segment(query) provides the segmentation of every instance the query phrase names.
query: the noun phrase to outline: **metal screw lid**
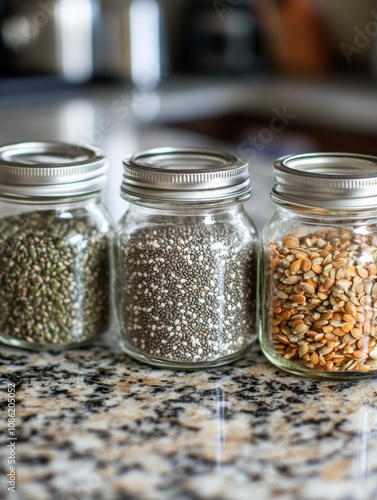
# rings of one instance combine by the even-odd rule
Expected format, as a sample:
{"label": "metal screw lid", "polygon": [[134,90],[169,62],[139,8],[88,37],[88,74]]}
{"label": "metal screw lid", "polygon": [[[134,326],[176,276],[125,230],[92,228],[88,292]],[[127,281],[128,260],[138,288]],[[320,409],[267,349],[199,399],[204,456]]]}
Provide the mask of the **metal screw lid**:
{"label": "metal screw lid", "polygon": [[245,200],[251,196],[250,180],[247,162],[232,154],[215,151],[210,149],[188,148],[160,148],[134,154],[123,161],[124,166],[121,193],[122,197],[130,201],[167,203],[171,202],[200,203],[233,200]]}
{"label": "metal screw lid", "polygon": [[311,153],[282,157],[274,163],[275,184],[271,193],[271,197],[277,204],[304,207],[311,211],[332,209],[348,211],[355,210],[366,210],[377,206],[377,157],[363,155],[340,153]]}
{"label": "metal screw lid", "polygon": [[108,165],[106,159],[99,150],[81,146],[57,142],[45,141],[41,142],[28,142],[9,144],[0,147],[0,196],[35,198],[52,198],[77,196],[97,192],[104,188],[107,183],[107,173]]}

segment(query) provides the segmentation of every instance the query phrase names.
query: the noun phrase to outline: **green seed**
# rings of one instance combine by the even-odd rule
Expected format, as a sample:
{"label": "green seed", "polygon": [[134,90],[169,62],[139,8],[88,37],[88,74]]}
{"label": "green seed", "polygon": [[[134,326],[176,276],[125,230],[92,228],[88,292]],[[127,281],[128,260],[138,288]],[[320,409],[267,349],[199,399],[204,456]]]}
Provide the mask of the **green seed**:
{"label": "green seed", "polygon": [[[86,341],[96,337],[107,328],[109,319],[109,244],[108,229],[102,230],[103,220],[99,224],[80,209],[71,210],[72,218],[59,219],[60,211],[38,211],[0,219],[0,311],[0,332],[4,337],[17,338],[30,343],[48,346],[50,344],[63,346],[69,344]],[[70,238],[78,234],[78,229],[81,237],[79,244],[72,244]],[[89,241],[93,235],[96,241]]]}

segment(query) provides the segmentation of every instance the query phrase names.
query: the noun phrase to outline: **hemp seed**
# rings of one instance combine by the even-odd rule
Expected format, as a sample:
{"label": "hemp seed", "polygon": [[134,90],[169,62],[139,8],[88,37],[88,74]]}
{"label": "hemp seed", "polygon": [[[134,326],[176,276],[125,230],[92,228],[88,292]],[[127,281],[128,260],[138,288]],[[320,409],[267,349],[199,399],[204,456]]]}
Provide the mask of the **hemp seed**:
{"label": "hemp seed", "polygon": [[25,213],[0,219],[0,317],[0,332],[4,338],[17,338],[32,345],[51,346],[61,346],[87,341],[96,337],[106,329],[109,321],[109,274],[108,237],[94,218],[85,215],[85,210],[78,209],[67,212],[50,210]]}

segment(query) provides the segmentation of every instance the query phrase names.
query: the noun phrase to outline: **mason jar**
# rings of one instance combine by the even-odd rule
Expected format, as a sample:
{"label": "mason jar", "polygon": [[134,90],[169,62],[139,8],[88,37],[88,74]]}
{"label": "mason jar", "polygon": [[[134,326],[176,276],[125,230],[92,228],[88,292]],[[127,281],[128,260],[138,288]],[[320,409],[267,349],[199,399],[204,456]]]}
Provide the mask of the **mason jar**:
{"label": "mason jar", "polygon": [[117,306],[116,323],[121,347],[132,357],[152,365],[170,368],[194,369],[219,365],[233,361],[243,356],[256,336],[256,287],[257,235],[253,224],[244,211],[243,202],[250,197],[251,190],[247,163],[234,155],[211,150],[162,148],[135,154],[125,160],[121,196],[130,202],[128,210],[120,221],[117,230],[116,298]]}
{"label": "mason jar", "polygon": [[99,151],[85,147],[55,142],[28,142],[0,146],[0,341],[13,346],[39,350],[71,348],[89,343],[101,335],[109,326],[110,294],[109,290],[111,223],[108,214],[102,203],[101,193],[107,182],[107,161]]}
{"label": "mason jar", "polygon": [[377,157],[336,153],[321,153],[290,156],[277,160],[274,166],[275,182],[271,195],[276,205],[276,212],[262,232],[260,246],[260,342],[264,353],[273,364],[293,374],[319,378],[346,380],[374,376],[377,372]]}

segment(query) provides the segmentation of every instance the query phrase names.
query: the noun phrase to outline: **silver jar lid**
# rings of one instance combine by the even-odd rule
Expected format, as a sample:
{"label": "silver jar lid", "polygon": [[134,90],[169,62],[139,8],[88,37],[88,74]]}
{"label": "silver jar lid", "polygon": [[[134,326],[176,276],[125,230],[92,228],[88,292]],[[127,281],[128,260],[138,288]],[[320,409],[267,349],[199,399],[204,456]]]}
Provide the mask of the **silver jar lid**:
{"label": "silver jar lid", "polygon": [[0,147],[0,196],[34,198],[52,198],[77,196],[97,192],[104,188],[107,183],[107,173],[108,165],[106,159],[99,150],[86,147],[58,142],[42,141],[44,142],[24,142],[5,145]]}
{"label": "silver jar lid", "polygon": [[278,159],[274,164],[274,172],[275,184],[271,193],[272,199],[279,204],[293,206],[306,207],[309,211],[338,210],[348,211],[353,210],[366,210],[377,207],[377,157],[356,154],[336,153],[313,153],[288,156]]}
{"label": "silver jar lid", "polygon": [[209,149],[189,148],[160,148],[134,154],[124,160],[123,180],[121,188],[121,194],[123,198],[136,202],[147,203],[159,202],[164,203],[174,202],[199,203],[233,200],[243,201],[249,198],[251,194],[251,190],[248,166],[247,162],[234,155]]}

